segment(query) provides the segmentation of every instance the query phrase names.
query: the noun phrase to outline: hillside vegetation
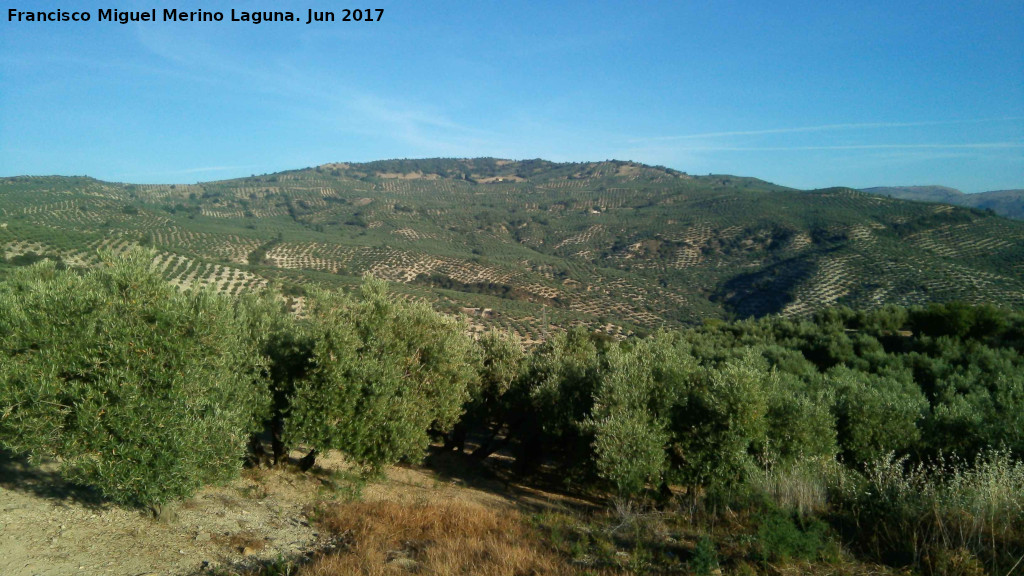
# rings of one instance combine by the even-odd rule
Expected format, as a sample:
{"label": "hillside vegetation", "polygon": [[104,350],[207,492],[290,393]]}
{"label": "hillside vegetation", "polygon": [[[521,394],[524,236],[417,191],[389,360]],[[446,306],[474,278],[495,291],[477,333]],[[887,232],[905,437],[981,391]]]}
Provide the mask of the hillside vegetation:
{"label": "hillside vegetation", "polygon": [[553,332],[581,325],[615,336],[694,324],[703,320],[778,314],[799,319],[836,303],[862,309],[952,301],[1018,306],[1024,302],[1024,224],[977,210],[903,201],[842,188],[808,191],[791,190],[751,178],[722,175],[699,176],[627,162],[559,163],[481,158],[469,160],[436,159],[337,164],[227,181],[165,186],[108,183],[82,177],[17,177],[0,179],[0,243],[6,271],[48,256],[70,266],[95,265],[99,248],[120,252],[138,244],[156,249],[155,262],[165,278],[178,285],[208,285],[223,293],[241,294],[277,281],[299,310],[311,286],[353,286],[366,274],[392,281],[401,297],[429,302],[438,310],[468,316],[477,331],[502,327],[536,343]]}
{"label": "hillside vegetation", "polygon": [[[540,514],[529,527],[514,516],[505,521],[541,543],[526,567],[561,561],[565,573],[711,572],[720,565],[742,574],[776,570],[777,565],[827,566],[852,562],[874,562],[936,574],[1007,573],[1024,553],[1024,317],[1019,311],[956,303],[907,308],[890,306],[867,312],[831,307],[807,319],[770,318],[719,323],[619,341],[578,327],[554,334],[541,345],[527,350],[513,335],[493,332],[473,341],[461,323],[420,304],[395,297],[380,280],[367,280],[353,292],[313,289],[301,319],[272,291],[232,298],[206,290],[175,291],[151,264],[153,252],[134,251],[121,259],[103,253],[101,265],[82,274],[43,262],[15,272],[0,288],[0,447],[18,454],[60,459],[62,475],[118,503],[156,510],[239,473],[243,465],[279,465],[292,447],[304,450],[298,467],[307,471],[327,449],[342,453],[358,478],[372,477],[388,464],[420,462],[431,445],[436,454],[458,454],[465,468],[565,491],[618,506],[618,527],[603,515]],[[505,544],[484,515],[452,508],[419,512],[368,506],[366,523],[353,523],[352,508],[320,511],[318,522],[373,558],[390,526],[426,536],[402,556],[433,573],[473,573],[485,559],[454,555],[434,566],[431,554],[455,554],[460,528],[438,532],[437,516],[479,533],[491,555]],[[364,560],[344,556],[315,563],[308,574],[347,574]]]}

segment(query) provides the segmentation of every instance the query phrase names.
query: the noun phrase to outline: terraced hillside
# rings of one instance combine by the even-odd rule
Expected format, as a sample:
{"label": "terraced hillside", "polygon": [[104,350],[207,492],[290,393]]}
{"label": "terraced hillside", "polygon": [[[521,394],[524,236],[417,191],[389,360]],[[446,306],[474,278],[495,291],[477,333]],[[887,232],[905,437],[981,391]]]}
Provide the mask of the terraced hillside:
{"label": "terraced hillside", "polygon": [[228,181],[164,186],[107,183],[83,177],[17,177],[0,179],[0,253],[7,269],[48,256],[79,267],[97,263],[97,249],[120,251],[135,245],[152,246],[159,269],[179,285],[200,284],[234,294],[276,283],[298,308],[309,284],[346,285],[369,273],[393,281],[403,297],[431,300],[440,310],[466,315],[477,331],[496,325],[512,329],[532,341],[557,328],[581,323],[617,335],[729,316],[804,315],[835,302],[861,307],[954,300],[1024,307],[1024,224],[977,210],[911,202],[839,188],[811,191],[791,190],[751,178],[693,175],[627,162],[560,164],[538,160],[517,162],[489,159],[463,160],[430,159],[337,164]]}

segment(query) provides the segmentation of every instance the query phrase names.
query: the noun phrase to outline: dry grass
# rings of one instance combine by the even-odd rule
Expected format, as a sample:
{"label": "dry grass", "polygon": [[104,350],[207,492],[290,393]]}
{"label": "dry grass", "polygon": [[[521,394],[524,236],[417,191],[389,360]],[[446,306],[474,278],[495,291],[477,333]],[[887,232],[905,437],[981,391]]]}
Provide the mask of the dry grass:
{"label": "dry grass", "polygon": [[750,476],[752,486],[769,495],[775,503],[783,509],[798,512],[801,516],[823,513],[828,509],[828,487],[829,479],[835,477],[839,472],[838,465],[834,460],[801,460],[791,466],[781,466],[759,471]]}
{"label": "dry grass", "polygon": [[539,535],[520,513],[512,509],[488,507],[470,502],[451,502],[410,504],[382,501],[341,504],[329,509],[320,520],[322,527],[339,537],[344,544],[342,551],[321,558],[301,570],[301,576],[326,576],[360,574],[369,576],[412,572],[430,575],[556,575],[577,573],[543,543]]}

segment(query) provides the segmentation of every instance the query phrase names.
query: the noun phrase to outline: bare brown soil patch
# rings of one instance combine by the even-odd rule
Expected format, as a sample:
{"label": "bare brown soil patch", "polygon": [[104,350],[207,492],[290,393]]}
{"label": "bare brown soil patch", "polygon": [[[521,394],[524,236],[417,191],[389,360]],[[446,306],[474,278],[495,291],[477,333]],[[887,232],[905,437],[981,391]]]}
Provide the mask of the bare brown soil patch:
{"label": "bare brown soil patch", "polygon": [[527,180],[519,176],[511,175],[504,176],[499,176],[484,178],[476,179],[477,183],[484,184],[494,183],[509,182],[524,182]]}
{"label": "bare brown soil patch", "polygon": [[173,575],[192,574],[204,568],[252,563],[281,556],[294,556],[317,546],[319,534],[308,518],[308,512],[330,494],[324,488],[324,475],[294,473],[284,470],[247,470],[241,477],[224,486],[206,488],[192,498],[173,507],[171,517],[161,521],[144,511],[126,509],[110,504],[91,491],[66,483],[60,478],[56,462],[33,465],[24,460],[0,454],[0,574],[11,576],[90,574],[134,575],[145,574]]}
{"label": "bare brown soil patch", "polygon": [[378,172],[376,175],[381,178],[388,179],[415,180],[421,179],[432,180],[436,180],[440,179],[440,176],[436,174],[425,174],[419,171],[404,173],[398,173]]}

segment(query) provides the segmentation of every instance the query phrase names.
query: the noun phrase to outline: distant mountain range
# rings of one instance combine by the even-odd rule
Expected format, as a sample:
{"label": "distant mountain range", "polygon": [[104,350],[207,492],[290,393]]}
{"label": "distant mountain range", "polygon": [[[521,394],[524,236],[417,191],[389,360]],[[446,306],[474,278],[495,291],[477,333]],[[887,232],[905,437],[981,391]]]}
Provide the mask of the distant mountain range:
{"label": "distant mountain range", "polygon": [[[798,318],[836,303],[861,308],[955,300],[1024,308],[1024,224],[983,210],[897,199],[902,189],[870,193],[845,188],[799,191],[751,178],[726,175],[694,176],[665,168],[621,161],[562,163],[475,158],[338,163],[246,178],[187,185],[141,185],[104,182],[84,177],[0,177],[0,275],[46,256],[76,267],[94,265],[98,248],[118,252],[140,244],[154,249],[154,265],[178,285],[204,285],[232,295],[272,284],[299,309],[309,285],[352,286],[366,273],[389,280],[402,297],[429,301],[440,310],[466,316],[476,329],[501,326],[534,341],[565,326],[584,325],[614,336],[722,318],[777,314]],[[946,188],[941,198],[992,198],[1000,195],[963,195]],[[928,199],[935,200],[944,190],[932,188]]]}
{"label": "distant mountain range", "polygon": [[1024,189],[1005,190],[966,194],[957,189],[940,186],[907,186],[905,187],[877,187],[861,189],[862,192],[909,200],[942,203],[991,210],[997,214],[1013,219],[1024,220]]}

